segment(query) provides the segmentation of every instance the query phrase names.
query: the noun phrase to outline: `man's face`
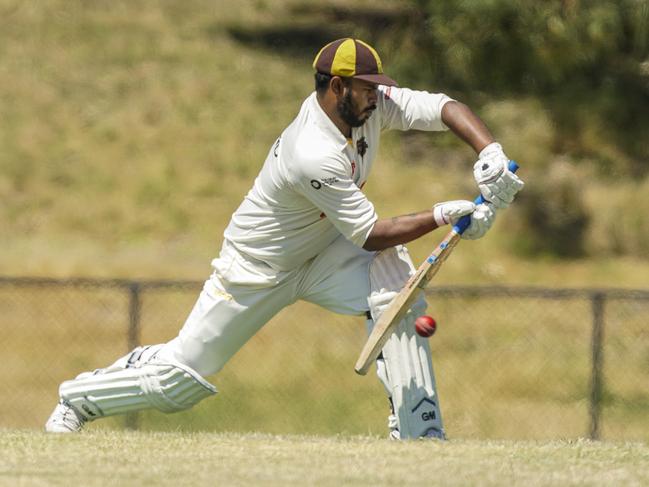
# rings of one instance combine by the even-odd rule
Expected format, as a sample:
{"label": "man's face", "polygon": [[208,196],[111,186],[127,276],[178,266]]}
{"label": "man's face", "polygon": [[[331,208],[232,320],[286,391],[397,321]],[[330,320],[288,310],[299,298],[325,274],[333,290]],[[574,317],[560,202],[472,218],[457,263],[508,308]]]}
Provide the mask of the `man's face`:
{"label": "man's face", "polygon": [[353,78],[346,82],[343,96],[338,100],[337,107],[338,114],[346,123],[352,127],[360,127],[368,120],[372,113],[376,109],[377,95],[377,84],[366,81]]}

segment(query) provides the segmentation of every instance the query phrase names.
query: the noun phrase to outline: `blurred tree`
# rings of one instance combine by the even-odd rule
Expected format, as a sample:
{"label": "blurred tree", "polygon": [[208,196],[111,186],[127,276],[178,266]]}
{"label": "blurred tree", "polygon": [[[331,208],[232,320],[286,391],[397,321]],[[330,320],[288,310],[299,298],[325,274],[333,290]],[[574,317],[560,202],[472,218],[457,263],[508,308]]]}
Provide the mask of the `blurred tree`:
{"label": "blurred tree", "polygon": [[[577,174],[563,166],[564,162],[594,164],[600,176],[612,184],[625,180],[649,179],[649,0],[560,0],[539,2],[535,0],[411,0],[411,7],[419,12],[409,26],[389,41],[397,44],[399,55],[389,69],[406,84],[434,87],[453,93],[477,107],[499,100],[538,100],[549,120],[551,139],[537,141],[550,146],[544,157],[531,157],[527,167],[528,185],[517,203],[521,228],[512,246],[524,255],[546,254],[574,258],[588,252],[589,226],[597,216],[597,208],[587,208],[582,195],[584,181]],[[519,103],[520,116],[536,116]],[[519,127],[522,131],[519,136],[526,139],[525,127]],[[632,211],[628,208],[617,208],[618,213]],[[536,151],[533,140],[527,150]],[[641,255],[639,251],[627,250],[632,254]]]}
{"label": "blurred tree", "polygon": [[[561,130],[555,143],[558,152],[571,152],[578,156],[595,156],[609,175],[619,175],[620,171],[637,175],[649,172],[649,141],[646,135],[649,124],[649,0],[569,0],[540,2],[533,0],[411,0],[418,12],[417,20],[401,33],[403,47],[397,67],[405,79],[453,89],[466,94],[471,99],[479,99],[481,95],[534,95],[546,103]],[[588,145],[592,137],[584,136],[589,130],[614,140],[634,162],[614,161]]]}
{"label": "blurred tree", "polygon": [[546,255],[571,258],[584,256],[586,252],[586,241],[590,217],[583,201],[582,181],[571,166],[564,162],[553,165],[548,173],[543,174],[537,173],[530,176],[534,183],[529,185],[519,196],[516,204],[512,208],[519,216],[513,220],[516,228],[513,246],[518,253],[529,256]]}

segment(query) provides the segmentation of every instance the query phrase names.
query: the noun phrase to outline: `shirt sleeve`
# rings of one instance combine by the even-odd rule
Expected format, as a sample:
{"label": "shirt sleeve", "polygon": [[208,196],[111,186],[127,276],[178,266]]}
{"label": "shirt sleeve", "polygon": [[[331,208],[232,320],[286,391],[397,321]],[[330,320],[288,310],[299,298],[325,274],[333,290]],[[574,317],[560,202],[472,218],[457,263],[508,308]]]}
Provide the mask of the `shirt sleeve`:
{"label": "shirt sleeve", "polygon": [[353,181],[345,169],[345,164],[342,157],[338,158],[331,156],[324,162],[318,161],[304,164],[293,178],[294,189],[321,210],[341,234],[356,245],[362,247],[365,243],[374,225],[378,218],[373,205]]}
{"label": "shirt sleeve", "polygon": [[445,104],[453,99],[442,93],[431,93],[423,91],[416,91],[405,88],[379,86],[379,100],[377,104],[382,118],[382,129],[438,131],[449,130],[442,121],[442,109]]}

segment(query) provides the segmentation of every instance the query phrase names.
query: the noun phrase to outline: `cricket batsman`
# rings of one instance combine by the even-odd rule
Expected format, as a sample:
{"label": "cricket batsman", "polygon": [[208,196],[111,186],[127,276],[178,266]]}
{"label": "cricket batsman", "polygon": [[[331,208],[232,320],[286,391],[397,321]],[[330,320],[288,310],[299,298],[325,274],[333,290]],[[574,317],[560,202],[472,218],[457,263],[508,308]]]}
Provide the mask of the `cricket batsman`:
{"label": "cricket batsman", "polygon": [[[138,347],[108,367],[86,372],[59,385],[60,400],[44,427],[48,432],[78,432],[86,423],[100,418],[150,408],[170,413],[186,409],[218,391],[206,378],[220,371],[229,359],[279,311],[300,299],[314,303],[335,313],[364,316],[369,330],[415,269],[404,244],[470,214],[471,224],[461,236],[466,239],[479,239],[491,228],[498,210],[508,206],[524,183],[508,169],[508,158],[482,121],[465,105],[443,94],[404,89],[384,73],[380,57],[370,45],[358,39],[346,38],[327,43],[314,57],[315,89],[304,101],[297,116],[271,145],[262,169],[225,230],[220,255],[212,261],[213,270],[178,336],[167,343]],[[451,131],[475,150],[478,157],[472,172],[480,192],[488,202],[479,205],[463,200],[438,202],[418,213],[381,219],[363,191],[379,149],[380,134],[386,130]],[[445,437],[427,340],[414,333],[414,322],[427,308],[422,295],[411,307],[377,361],[377,374],[387,393],[391,407],[388,422],[390,438]]]}

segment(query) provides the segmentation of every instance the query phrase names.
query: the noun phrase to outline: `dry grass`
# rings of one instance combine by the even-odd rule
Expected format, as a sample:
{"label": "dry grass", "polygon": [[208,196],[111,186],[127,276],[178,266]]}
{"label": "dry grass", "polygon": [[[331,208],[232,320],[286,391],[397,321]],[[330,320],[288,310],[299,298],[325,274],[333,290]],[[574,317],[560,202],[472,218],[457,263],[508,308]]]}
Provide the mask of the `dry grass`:
{"label": "dry grass", "polygon": [[[549,301],[532,298],[431,297],[429,310],[438,319],[439,329],[431,343],[444,421],[450,438],[533,439],[578,438],[589,434],[591,308],[586,299]],[[169,416],[155,411],[142,414],[140,425],[143,430],[188,431],[257,431],[279,434],[386,434],[387,400],[372,370],[365,378],[354,374],[352,366],[365,338],[362,318],[336,316],[310,304],[300,303],[283,311],[235,355],[220,374],[210,378],[221,392],[191,410]],[[18,294],[0,293],[0,326],[4,331],[0,349],[4,364],[6,400],[0,403],[0,426],[16,428],[41,428],[56,402],[58,384],[84,371],[106,366],[127,351],[126,334],[128,296],[126,292],[88,289],[49,290],[28,289]],[[607,303],[604,388],[601,423],[603,439],[649,440],[645,425],[649,404],[646,359],[649,350],[644,323],[648,303],[618,300]],[[193,304],[197,290],[144,291],[141,312],[141,343],[161,343],[174,337]],[[121,428],[122,418],[92,423],[90,430]]]}
{"label": "dry grass", "polygon": [[[231,25],[291,26],[293,0],[248,0],[239,2],[195,0],[178,5],[159,1],[112,2],[110,9],[97,2],[51,1],[30,3],[2,0],[0,95],[0,231],[1,239],[0,274],[18,275],[167,277],[203,278],[231,213],[241,201],[274,139],[289,122],[312,87],[309,55],[283,56],[277,49],[240,44],[228,33]],[[458,252],[441,278],[448,282],[495,282],[580,285],[642,286],[648,271],[646,260],[605,257],[611,251],[643,252],[644,233],[634,232],[634,215],[619,221],[615,216],[629,211],[629,201],[644,205],[641,183],[627,198],[616,192],[592,228],[591,237],[598,260],[554,261],[513,258],[509,251],[511,216],[501,216],[491,238]],[[382,216],[413,212],[442,199],[468,197],[474,190],[469,174],[473,155],[448,135],[428,135],[423,138],[387,137],[367,191]],[[554,163],[549,152],[554,129],[542,107],[534,100],[495,100],[484,107],[483,116],[525,169]],[[588,192],[589,209],[598,216],[598,201],[606,200],[610,182]],[[419,261],[437,238],[433,236],[412,244],[412,252]],[[391,2],[362,1],[355,6],[389,6]],[[523,169],[531,185],[533,172]]]}
{"label": "dry grass", "polygon": [[399,443],[372,437],[335,437],[168,433],[164,434],[96,433],[64,437],[10,430],[0,432],[0,444],[3,454],[0,460],[0,485],[87,486],[112,485],[128,486],[151,485],[165,486],[178,485],[319,485],[394,485],[499,486],[505,485],[535,487],[552,485],[575,486],[646,485],[649,480],[649,448],[643,443],[595,443],[586,441],[564,442],[426,441]]}

